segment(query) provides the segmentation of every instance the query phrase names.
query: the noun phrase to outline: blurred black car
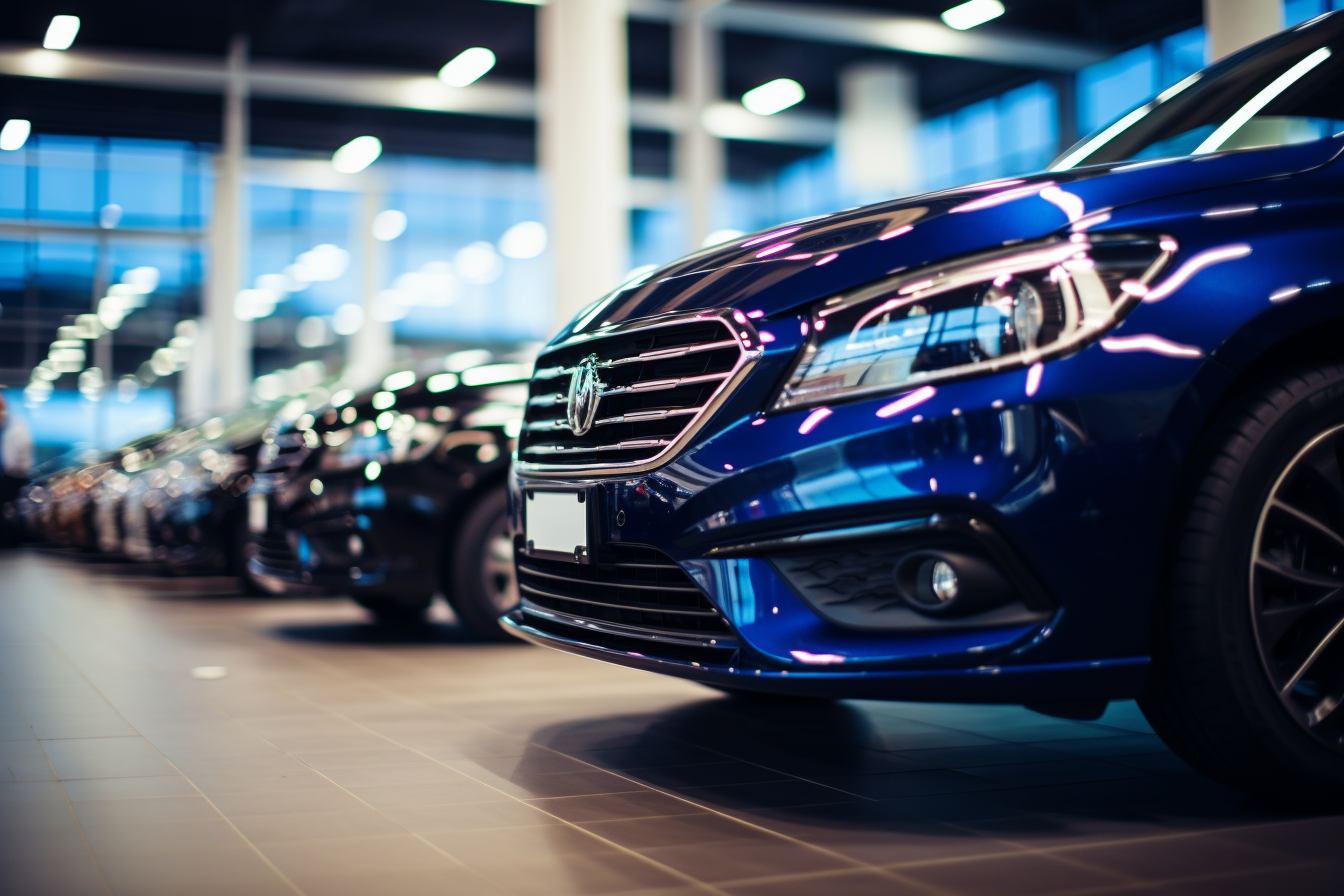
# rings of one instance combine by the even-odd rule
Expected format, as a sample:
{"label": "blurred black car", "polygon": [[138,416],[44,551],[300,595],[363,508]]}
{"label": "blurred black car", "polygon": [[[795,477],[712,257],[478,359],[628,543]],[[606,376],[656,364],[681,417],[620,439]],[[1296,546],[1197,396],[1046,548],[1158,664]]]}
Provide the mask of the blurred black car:
{"label": "blurred black car", "polygon": [[278,410],[277,403],[259,403],[222,417],[213,418],[173,436],[155,450],[146,449],[123,457],[121,475],[107,474],[95,494],[100,547],[107,551],[117,544],[129,560],[156,564],[169,574],[234,574],[242,577],[247,590],[257,590],[246,576],[244,500],[264,431]]}
{"label": "blurred black car", "polygon": [[302,415],[291,424],[274,423],[264,436],[254,481],[249,491],[250,576],[272,593],[343,592],[383,620],[405,622],[421,618],[438,590],[443,592],[463,626],[482,638],[502,635],[496,618],[517,602],[504,486],[513,443],[520,430],[531,364],[502,361],[454,370],[403,370],[386,376],[380,387],[356,396],[347,392],[334,395],[330,406]]}

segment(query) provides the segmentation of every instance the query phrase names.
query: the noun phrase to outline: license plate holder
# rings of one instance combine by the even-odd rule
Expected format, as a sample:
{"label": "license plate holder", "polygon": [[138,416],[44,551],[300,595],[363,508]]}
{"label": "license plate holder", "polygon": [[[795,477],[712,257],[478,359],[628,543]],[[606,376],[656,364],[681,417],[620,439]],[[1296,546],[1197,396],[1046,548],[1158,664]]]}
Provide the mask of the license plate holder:
{"label": "license plate holder", "polygon": [[588,490],[563,489],[530,489],[525,490],[524,525],[525,550],[528,556],[586,564],[591,561],[591,502]]}

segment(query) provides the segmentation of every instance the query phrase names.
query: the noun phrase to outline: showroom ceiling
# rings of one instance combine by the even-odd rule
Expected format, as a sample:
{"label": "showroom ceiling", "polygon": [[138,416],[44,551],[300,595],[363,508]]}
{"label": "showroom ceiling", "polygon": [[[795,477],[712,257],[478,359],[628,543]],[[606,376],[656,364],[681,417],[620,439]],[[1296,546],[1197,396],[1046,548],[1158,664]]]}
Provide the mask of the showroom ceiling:
{"label": "showroom ceiling", "polygon": [[[432,72],[467,46],[489,46],[499,61],[486,78],[499,83],[528,83],[534,79],[535,8],[524,4],[483,0],[251,0],[210,5],[164,0],[123,0],[115,4],[86,0],[35,0],[0,17],[0,45],[38,45],[53,14],[77,14],[83,20],[75,48],[222,55],[232,34],[249,33],[254,59]],[[1032,57],[1015,66],[731,31],[724,36],[723,92],[730,99],[772,78],[793,77],[808,91],[799,109],[833,113],[837,105],[837,74],[845,65],[864,60],[899,61],[919,74],[921,110],[933,116],[1051,74],[1037,69]],[[535,153],[532,122],[359,107],[310,106],[280,101],[254,101],[254,144],[324,151],[376,126],[390,151],[530,161]],[[220,103],[217,97],[6,77],[0,80],[0,115],[30,117],[40,131],[217,141]],[[1118,51],[1200,23],[1200,0],[1009,0],[1005,16],[978,29],[986,33],[1031,32]],[[633,91],[666,95],[671,89],[671,28],[660,21],[635,20],[630,23],[630,80]],[[771,0],[782,5],[936,17],[951,0],[845,0],[844,5],[814,0]],[[739,177],[757,176],[815,149],[757,143],[732,147],[732,170]],[[636,133],[633,159],[638,174],[667,174],[671,142],[666,134]]]}

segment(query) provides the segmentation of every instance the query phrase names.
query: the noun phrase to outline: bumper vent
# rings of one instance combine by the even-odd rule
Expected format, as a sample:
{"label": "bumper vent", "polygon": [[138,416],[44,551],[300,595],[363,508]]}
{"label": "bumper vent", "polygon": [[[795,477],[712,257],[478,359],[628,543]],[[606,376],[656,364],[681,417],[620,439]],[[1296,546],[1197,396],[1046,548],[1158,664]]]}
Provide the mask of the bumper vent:
{"label": "bumper vent", "polygon": [[[724,397],[738,372],[756,357],[759,346],[753,327],[722,313],[622,326],[558,345],[539,356],[531,384],[518,456],[525,469],[573,471],[582,468],[622,469],[649,465],[690,437],[701,419]],[[576,371],[583,364],[595,378],[596,411],[576,430],[569,418],[569,395]]]}
{"label": "bumper vent", "polygon": [[614,544],[605,546],[589,565],[543,560],[516,553],[522,608],[528,625],[548,633],[580,642],[651,656],[727,665],[739,647],[725,619],[677,564],[654,548]]}

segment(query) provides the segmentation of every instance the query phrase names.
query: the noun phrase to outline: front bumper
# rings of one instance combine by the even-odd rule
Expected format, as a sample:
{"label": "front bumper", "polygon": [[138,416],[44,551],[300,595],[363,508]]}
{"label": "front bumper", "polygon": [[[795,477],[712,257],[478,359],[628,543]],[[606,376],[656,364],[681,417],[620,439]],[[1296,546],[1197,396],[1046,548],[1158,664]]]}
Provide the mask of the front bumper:
{"label": "front bumper", "polygon": [[[652,546],[676,562],[729,624],[741,650],[731,663],[673,657],[654,643],[622,645],[540,619],[526,604],[503,620],[508,630],[527,640],[598,659],[728,687],[799,693],[908,699],[1025,702],[1134,696],[1145,681],[1152,596],[1174,472],[1156,446],[1194,366],[1174,359],[1118,357],[1092,347],[1047,366],[1041,381],[1029,385],[1025,369],[945,385],[922,404],[894,417],[877,414],[892,398],[838,404],[819,425],[804,425],[809,411],[761,415],[766,396],[744,387],[690,449],[657,470],[624,478],[515,472],[510,483],[515,526],[522,532],[522,491],[531,486],[591,489],[596,496],[590,543]],[[824,612],[779,563],[818,537],[831,537],[837,554],[874,542],[862,529],[936,517],[977,520],[1002,542],[996,561],[1023,592],[1022,581],[1034,581],[1046,603],[1028,601],[1037,616],[1007,615],[980,625],[967,618],[920,626],[847,624]]]}

